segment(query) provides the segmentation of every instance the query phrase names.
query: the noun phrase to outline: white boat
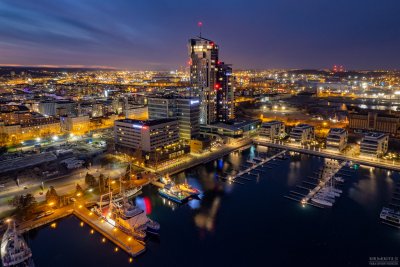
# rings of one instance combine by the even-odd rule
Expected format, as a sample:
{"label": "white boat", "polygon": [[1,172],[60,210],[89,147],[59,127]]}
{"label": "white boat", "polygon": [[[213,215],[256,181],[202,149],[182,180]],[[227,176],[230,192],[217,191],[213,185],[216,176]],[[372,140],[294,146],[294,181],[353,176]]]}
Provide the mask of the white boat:
{"label": "white boat", "polygon": [[325,200],[329,202],[333,203],[335,202],[334,197],[331,196],[325,193],[321,192],[319,193],[318,193],[314,196],[317,198]]}
{"label": "white boat", "polygon": [[247,163],[254,164],[256,164],[256,162],[251,160],[247,160]]}
{"label": "white boat", "polygon": [[9,224],[7,229],[3,236],[1,246],[1,255],[2,263],[4,267],[11,266],[20,266],[33,267],[34,265],[32,258],[32,253],[22,236],[19,235],[15,227],[15,223],[13,222],[12,226]]}
{"label": "white boat", "polygon": [[380,214],[380,218],[385,221],[389,223],[389,224],[400,228],[400,211],[396,211],[392,209],[384,207],[383,207],[381,212]]}
{"label": "white boat", "polygon": [[312,202],[323,205],[323,206],[332,207],[333,203],[330,202],[320,198],[316,197],[315,197],[311,199]]}
{"label": "white boat", "polygon": [[330,187],[329,189],[334,192],[341,194],[344,192],[340,189],[334,188],[335,187]]}
{"label": "white boat", "polygon": [[320,191],[329,195],[336,197],[340,197],[340,193],[336,192],[337,191],[332,190],[333,188],[326,187],[320,190]]}
{"label": "white boat", "polygon": [[340,182],[344,182],[345,180],[341,177],[334,177],[335,181]]}
{"label": "white boat", "polygon": [[[127,190],[125,190],[125,192],[121,194],[120,193],[115,195],[113,195],[112,200],[115,203],[121,202],[125,196],[127,199],[137,194],[142,190],[142,186],[140,186]],[[96,204],[100,206],[105,206],[109,205],[109,200],[104,200],[96,202],[98,203]],[[116,205],[118,205],[117,203]]]}
{"label": "white boat", "polygon": [[130,218],[138,215],[139,214],[144,212],[143,210],[138,207],[134,205],[129,203],[126,203],[119,208],[122,208],[123,210],[123,214],[126,218]]}
{"label": "white boat", "polygon": [[156,222],[147,217],[146,213],[141,209],[138,207],[134,205],[129,203],[125,203],[123,210],[119,209],[119,213],[123,216],[119,216],[119,223],[125,225],[128,229],[127,225],[136,230],[144,231],[155,234],[158,234],[159,228],[160,230],[160,225]]}

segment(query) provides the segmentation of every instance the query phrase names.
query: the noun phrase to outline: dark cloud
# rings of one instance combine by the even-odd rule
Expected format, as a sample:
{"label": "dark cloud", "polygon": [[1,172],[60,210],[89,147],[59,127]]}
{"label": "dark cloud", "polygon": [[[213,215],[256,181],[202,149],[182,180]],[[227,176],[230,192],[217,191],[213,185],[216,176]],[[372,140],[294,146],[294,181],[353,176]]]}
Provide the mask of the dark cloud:
{"label": "dark cloud", "polygon": [[234,68],[325,68],[337,63],[352,69],[398,68],[400,57],[399,49],[400,45],[400,2],[396,0],[338,0],[334,1],[326,0],[199,0],[195,1],[161,0],[155,1],[137,0],[133,1],[121,0],[17,0],[0,0],[0,62],[13,64],[102,65],[133,69],[174,69],[185,65],[187,61],[187,39],[198,34],[197,21],[203,21],[203,34],[220,44],[223,60],[234,64]]}

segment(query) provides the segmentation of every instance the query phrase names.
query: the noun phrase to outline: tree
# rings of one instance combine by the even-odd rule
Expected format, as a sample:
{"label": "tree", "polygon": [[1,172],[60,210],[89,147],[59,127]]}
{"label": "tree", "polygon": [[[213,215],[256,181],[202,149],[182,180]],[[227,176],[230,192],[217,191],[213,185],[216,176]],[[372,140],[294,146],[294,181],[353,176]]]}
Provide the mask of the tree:
{"label": "tree", "polygon": [[46,193],[46,202],[52,205],[57,205],[59,201],[59,197],[54,187],[52,186],[51,185],[49,189]]}
{"label": "tree", "polygon": [[94,176],[88,173],[87,173],[85,177],[85,182],[88,186],[92,187],[96,185],[96,180]]}
{"label": "tree", "polygon": [[83,189],[82,188],[79,184],[79,182],[76,186],[76,192],[74,193],[78,194],[82,194],[83,193]]}
{"label": "tree", "polygon": [[26,210],[34,207],[37,203],[35,197],[31,194],[25,194],[27,195],[22,195],[16,196],[12,199],[10,204],[20,210]]}
{"label": "tree", "polygon": [[0,133],[0,145],[6,145],[9,139],[9,135],[6,133]]}
{"label": "tree", "polygon": [[131,170],[131,163],[129,163],[126,170],[124,177],[123,175],[123,180],[128,181],[130,180]]}
{"label": "tree", "polygon": [[99,179],[99,192],[102,193],[105,191],[106,180],[103,174],[100,174]]}

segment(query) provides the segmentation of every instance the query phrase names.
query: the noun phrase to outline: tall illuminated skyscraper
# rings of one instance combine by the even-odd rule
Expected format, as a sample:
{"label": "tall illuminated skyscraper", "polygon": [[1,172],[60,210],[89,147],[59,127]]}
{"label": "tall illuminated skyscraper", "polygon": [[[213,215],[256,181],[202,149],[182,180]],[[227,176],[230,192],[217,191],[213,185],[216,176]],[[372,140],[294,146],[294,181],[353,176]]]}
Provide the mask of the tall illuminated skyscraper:
{"label": "tall illuminated skyscraper", "polygon": [[232,75],[232,70],[231,65],[227,64],[223,62],[218,62],[217,67],[217,81],[215,87],[217,98],[217,102],[216,106],[217,112],[217,121],[222,122],[227,122],[235,118],[234,109],[234,78]]}
{"label": "tall illuminated skyscraper", "polygon": [[189,39],[189,45],[188,45],[190,61],[191,96],[199,98],[200,102],[200,124],[211,124],[217,120],[216,107],[216,88],[218,56],[219,47],[212,41],[202,37]]}

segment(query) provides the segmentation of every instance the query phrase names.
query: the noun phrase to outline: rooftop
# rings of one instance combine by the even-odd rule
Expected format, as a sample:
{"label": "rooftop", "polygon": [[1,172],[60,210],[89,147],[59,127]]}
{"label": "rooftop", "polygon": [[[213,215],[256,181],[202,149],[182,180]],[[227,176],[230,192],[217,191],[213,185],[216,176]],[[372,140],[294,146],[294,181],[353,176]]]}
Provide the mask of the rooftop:
{"label": "rooftop", "polygon": [[347,131],[343,128],[331,128],[329,132],[329,134],[341,134],[346,132]]}
{"label": "rooftop", "polygon": [[378,139],[386,137],[387,135],[383,133],[375,132],[370,132],[368,133],[367,133],[363,136],[365,137]]}
{"label": "rooftop", "polygon": [[308,124],[299,124],[293,128],[297,129],[295,128],[299,129],[312,128],[314,127]]}
{"label": "rooftop", "polygon": [[177,121],[176,119],[172,118],[165,118],[161,119],[149,120],[144,120],[126,119],[116,120],[116,122],[130,123],[133,124],[145,126],[152,126],[164,123],[172,122],[173,121]]}
{"label": "rooftop", "polygon": [[271,121],[268,122],[262,124],[264,125],[268,125],[279,124],[283,124],[283,122],[275,120]]}

